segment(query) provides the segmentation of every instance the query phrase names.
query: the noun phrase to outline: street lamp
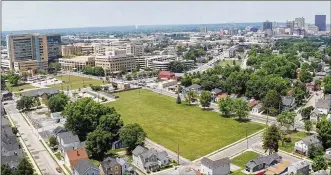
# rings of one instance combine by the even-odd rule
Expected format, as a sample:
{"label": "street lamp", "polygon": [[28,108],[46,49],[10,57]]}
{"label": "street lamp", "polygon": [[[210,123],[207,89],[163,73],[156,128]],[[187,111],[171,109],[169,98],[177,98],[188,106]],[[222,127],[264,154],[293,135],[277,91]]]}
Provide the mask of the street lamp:
{"label": "street lamp", "polygon": [[246,134],[247,146],[247,150],[248,148],[248,124],[246,124]]}

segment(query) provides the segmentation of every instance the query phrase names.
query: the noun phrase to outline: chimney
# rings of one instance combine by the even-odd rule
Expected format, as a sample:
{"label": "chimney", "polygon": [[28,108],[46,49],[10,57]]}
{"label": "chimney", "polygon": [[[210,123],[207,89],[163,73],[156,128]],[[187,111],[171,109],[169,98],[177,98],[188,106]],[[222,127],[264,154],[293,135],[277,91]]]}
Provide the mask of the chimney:
{"label": "chimney", "polygon": [[77,149],[77,156],[79,156],[79,151]]}

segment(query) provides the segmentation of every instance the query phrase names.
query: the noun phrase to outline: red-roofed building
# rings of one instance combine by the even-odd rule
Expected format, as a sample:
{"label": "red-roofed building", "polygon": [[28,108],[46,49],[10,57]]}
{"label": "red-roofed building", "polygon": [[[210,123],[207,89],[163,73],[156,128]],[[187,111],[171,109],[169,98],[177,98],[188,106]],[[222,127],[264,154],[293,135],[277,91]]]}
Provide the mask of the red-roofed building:
{"label": "red-roofed building", "polygon": [[64,160],[67,166],[73,168],[78,161],[81,160],[88,160],[88,156],[85,148],[84,146],[83,148],[75,149],[67,151],[66,152],[64,156]]}
{"label": "red-roofed building", "polygon": [[175,76],[175,73],[168,71],[160,71],[158,77],[159,80],[177,80],[178,82],[178,77]]}

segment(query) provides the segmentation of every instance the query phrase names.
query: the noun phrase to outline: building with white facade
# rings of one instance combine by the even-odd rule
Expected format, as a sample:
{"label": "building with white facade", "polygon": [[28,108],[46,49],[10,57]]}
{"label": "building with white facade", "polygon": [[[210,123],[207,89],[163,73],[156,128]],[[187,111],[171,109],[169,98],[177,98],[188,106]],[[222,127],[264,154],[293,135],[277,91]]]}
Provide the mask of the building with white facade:
{"label": "building with white facade", "polygon": [[223,51],[225,59],[226,58],[231,58],[235,57],[236,53],[236,52],[235,48],[232,47],[228,49]]}
{"label": "building with white facade", "polygon": [[228,157],[223,159],[215,160],[215,161],[205,157],[201,159],[201,172],[202,174],[211,175],[226,175],[230,174],[230,160]]}
{"label": "building with white facade", "polygon": [[68,58],[60,58],[59,61],[62,70],[71,71],[76,71],[80,72],[81,71],[87,66],[95,67],[95,56],[76,56],[78,57]]}
{"label": "building with white facade", "polygon": [[128,55],[136,56],[140,56],[144,55],[144,46],[142,44],[130,43],[131,44],[127,44],[126,49],[127,56]]}

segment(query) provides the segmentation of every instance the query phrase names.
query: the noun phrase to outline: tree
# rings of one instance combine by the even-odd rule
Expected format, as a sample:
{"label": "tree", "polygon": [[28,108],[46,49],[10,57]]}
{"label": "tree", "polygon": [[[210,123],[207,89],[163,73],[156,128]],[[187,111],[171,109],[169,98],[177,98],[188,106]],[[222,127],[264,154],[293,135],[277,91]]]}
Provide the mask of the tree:
{"label": "tree", "polygon": [[313,160],[312,168],[314,172],[321,170],[326,170],[328,167],[328,165],[326,160],[324,156],[319,156],[314,159]]}
{"label": "tree", "polygon": [[69,99],[69,97],[67,97],[64,93],[60,93],[56,95],[49,98],[47,102],[47,105],[51,112],[59,112],[63,111],[65,107],[68,103]]}
{"label": "tree", "polygon": [[284,111],[280,114],[277,116],[277,121],[280,122],[281,126],[285,126],[287,128],[287,132],[289,130],[290,126],[294,125],[296,113],[295,112],[291,112],[287,110],[285,111]]}
{"label": "tree", "polygon": [[104,91],[108,91],[109,89],[109,87],[108,86],[104,86],[103,89]]}
{"label": "tree", "polygon": [[120,133],[120,139],[124,144],[128,146],[128,151],[132,151],[136,146],[145,144],[144,143],[145,137],[147,136],[143,129],[139,124],[135,123],[133,124],[129,124],[121,128]]}
{"label": "tree", "polygon": [[103,160],[104,157],[106,152],[111,148],[111,142],[113,138],[111,133],[106,131],[99,130],[95,130],[87,135],[86,144],[86,150],[90,158],[91,158],[101,161],[99,160]]}
{"label": "tree", "polygon": [[309,106],[307,107],[302,109],[301,111],[301,115],[304,120],[309,120],[310,116],[311,113],[314,108],[313,106]]}
{"label": "tree", "polygon": [[309,149],[308,156],[310,159],[314,159],[319,156],[323,156],[324,155],[324,151],[322,146],[316,146],[313,144],[311,145],[310,145]]}
{"label": "tree", "polygon": [[18,132],[18,129],[16,127],[12,127],[12,131],[15,136]]}
{"label": "tree", "polygon": [[227,116],[230,114],[231,114],[232,111],[233,101],[230,97],[226,97],[228,98],[222,99],[220,100],[218,104],[219,106],[219,110],[221,111],[222,115]]}
{"label": "tree", "polygon": [[330,123],[327,119],[323,118],[321,118],[323,119],[319,121],[316,126],[318,135],[321,137],[323,147],[326,149],[331,147],[331,121]]}
{"label": "tree", "polygon": [[57,142],[55,137],[53,136],[49,138],[49,143],[51,147],[53,147],[57,145]]}
{"label": "tree", "polygon": [[0,77],[1,81],[1,90],[6,90],[7,89],[4,76],[2,76]]}
{"label": "tree", "polygon": [[300,73],[300,81],[304,83],[308,83],[312,81],[313,79],[313,78],[310,72],[304,69],[304,71],[303,69]]}
{"label": "tree", "polygon": [[212,93],[211,95],[210,91],[203,91],[200,96],[199,100],[202,107],[204,108],[209,107],[212,99]]}
{"label": "tree", "polygon": [[12,175],[15,173],[13,173],[11,168],[10,168],[8,164],[2,164],[1,167],[1,175]]}
{"label": "tree", "polygon": [[16,105],[18,110],[24,110],[22,111],[30,110],[33,106],[35,104],[34,102],[34,98],[32,97],[26,96],[22,96],[24,97],[20,97],[22,98],[16,101]]}
{"label": "tree", "polygon": [[241,122],[245,117],[246,119],[248,115],[250,110],[248,104],[243,99],[239,98],[234,100],[233,106],[232,108],[234,112]]}
{"label": "tree", "polygon": [[185,99],[188,104],[190,105],[197,96],[196,92],[192,90],[189,90],[185,95]]}
{"label": "tree", "polygon": [[279,142],[277,142],[281,139],[281,135],[278,127],[274,124],[272,126],[266,127],[268,128],[264,131],[263,138],[263,150],[264,148],[266,153],[268,150],[270,155],[271,154],[275,152],[278,152],[279,144]]}
{"label": "tree", "polygon": [[111,114],[109,114],[101,116],[99,120],[99,122],[98,129],[101,130],[109,132],[113,134],[114,135],[118,134],[118,133],[120,129],[123,125],[123,123],[122,119],[121,119],[119,114],[115,113]]}
{"label": "tree", "polygon": [[179,93],[176,100],[177,105],[178,104],[181,104],[181,99]]}
{"label": "tree", "polygon": [[102,89],[103,88],[99,85],[92,85],[91,88],[93,91],[101,91]]}
{"label": "tree", "polygon": [[17,86],[19,82],[20,78],[20,76],[16,74],[11,74],[13,75],[9,75],[8,79],[9,83],[13,86]]}
{"label": "tree", "polygon": [[132,77],[129,73],[127,76],[126,74],[126,79],[129,81],[133,80],[132,79]]}
{"label": "tree", "polygon": [[23,158],[19,163],[15,174],[24,175],[33,175],[34,171],[32,166],[26,158]]}
{"label": "tree", "polygon": [[179,73],[181,73],[185,71],[186,69],[187,71],[187,68],[182,62],[178,61],[174,61],[170,62],[170,63],[168,67],[168,70],[172,72]]}
{"label": "tree", "polygon": [[74,102],[67,105],[62,113],[63,116],[66,117],[65,128],[71,131],[75,134],[77,134],[80,140],[83,141],[86,139],[86,135],[91,132],[95,130],[99,124],[99,120],[101,116],[108,114],[115,114],[116,112],[114,108],[112,107],[108,107],[99,103],[95,102],[92,98],[82,98]]}
{"label": "tree", "polygon": [[305,130],[309,133],[312,129],[313,125],[311,121],[309,120],[305,120],[304,123]]}
{"label": "tree", "polygon": [[281,97],[280,96],[277,92],[278,91],[273,90],[269,90],[266,95],[264,99],[263,100],[263,108],[267,110],[269,111],[267,112],[270,112],[270,108],[273,108],[277,110],[278,112],[280,109],[280,108],[282,105]]}

